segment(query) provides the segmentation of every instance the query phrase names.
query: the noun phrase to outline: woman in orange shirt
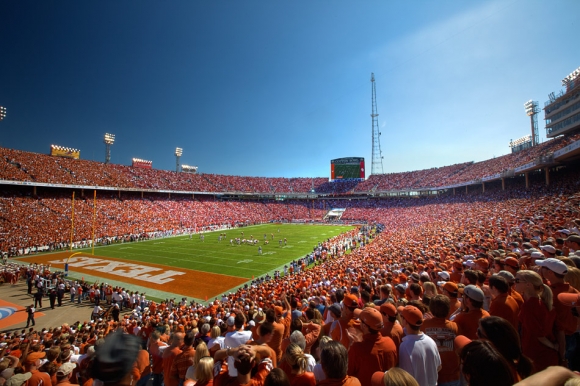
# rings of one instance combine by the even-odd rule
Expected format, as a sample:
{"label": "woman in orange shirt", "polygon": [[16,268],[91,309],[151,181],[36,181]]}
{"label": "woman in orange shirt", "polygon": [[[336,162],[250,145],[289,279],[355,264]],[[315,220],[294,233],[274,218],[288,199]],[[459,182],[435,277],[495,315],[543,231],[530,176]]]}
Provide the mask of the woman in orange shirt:
{"label": "woman in orange shirt", "polygon": [[521,333],[522,353],[533,360],[535,372],[541,371],[550,366],[555,366],[559,364],[558,345],[554,333],[554,327],[556,316],[552,301],[552,293],[549,287],[543,283],[542,279],[536,272],[528,270],[517,271],[515,282],[516,290],[523,295],[524,302],[520,310],[519,319],[521,327]]}
{"label": "woman in orange shirt", "polygon": [[[291,386],[315,386],[316,382],[314,374],[306,371],[308,360],[300,347],[296,343],[291,343],[287,348],[284,355],[284,359],[290,368],[290,372],[287,374],[290,380]],[[285,366],[281,366],[286,372]]]}

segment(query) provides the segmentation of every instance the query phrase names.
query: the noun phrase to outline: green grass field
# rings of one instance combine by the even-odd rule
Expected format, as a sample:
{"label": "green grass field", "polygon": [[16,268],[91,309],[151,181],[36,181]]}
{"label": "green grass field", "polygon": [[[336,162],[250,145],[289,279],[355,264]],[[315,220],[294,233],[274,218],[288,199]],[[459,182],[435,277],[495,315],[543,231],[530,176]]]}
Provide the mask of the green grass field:
{"label": "green grass field", "polygon": [[[116,258],[141,262],[148,262],[173,267],[178,267],[233,276],[250,279],[254,276],[258,277],[276,269],[295,259],[303,257],[312,251],[316,244],[354,228],[350,226],[291,224],[265,224],[261,225],[234,229],[225,232],[227,236],[225,240],[218,242],[218,236],[225,231],[210,232],[204,234],[205,240],[201,240],[199,235],[172,237],[141,242],[126,243],[100,247],[95,250],[96,255]],[[245,232],[243,238],[249,239],[251,235],[260,241],[257,245],[230,245],[230,239],[241,238],[241,231]],[[280,247],[278,240],[287,238],[287,245]],[[258,246],[262,246],[263,251],[262,255],[258,255]],[[268,245],[264,245],[264,234],[267,234]],[[273,240],[271,234],[275,234]]]}

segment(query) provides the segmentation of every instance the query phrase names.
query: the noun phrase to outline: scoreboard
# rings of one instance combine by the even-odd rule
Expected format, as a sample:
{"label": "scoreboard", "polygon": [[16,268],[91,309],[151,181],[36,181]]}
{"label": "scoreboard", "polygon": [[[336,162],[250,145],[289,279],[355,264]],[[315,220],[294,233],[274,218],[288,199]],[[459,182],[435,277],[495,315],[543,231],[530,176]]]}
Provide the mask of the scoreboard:
{"label": "scoreboard", "polygon": [[364,158],[360,157],[345,157],[347,158],[342,158],[331,160],[331,180],[340,179],[365,179],[365,171]]}

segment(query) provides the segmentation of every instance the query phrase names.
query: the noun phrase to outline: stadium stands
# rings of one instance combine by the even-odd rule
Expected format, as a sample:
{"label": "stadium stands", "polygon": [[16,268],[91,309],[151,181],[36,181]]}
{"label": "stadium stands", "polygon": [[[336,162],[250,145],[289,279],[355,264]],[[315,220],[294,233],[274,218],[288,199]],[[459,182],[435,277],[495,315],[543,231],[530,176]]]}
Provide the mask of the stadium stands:
{"label": "stadium stands", "polygon": [[382,191],[410,190],[428,188],[436,188],[469,182],[519,167],[543,156],[549,155],[571,143],[580,139],[580,133],[548,141],[529,149],[476,163],[468,162],[437,168],[380,175],[371,175],[366,181],[346,180],[329,182],[327,178],[276,178],[231,176],[211,174],[188,174],[162,170],[135,168],[120,165],[104,164],[99,162],[62,158],[10,149],[0,148],[0,180],[68,185],[155,190],[165,190],[207,193],[249,193],[260,194],[309,193],[313,190],[318,194],[341,195]]}

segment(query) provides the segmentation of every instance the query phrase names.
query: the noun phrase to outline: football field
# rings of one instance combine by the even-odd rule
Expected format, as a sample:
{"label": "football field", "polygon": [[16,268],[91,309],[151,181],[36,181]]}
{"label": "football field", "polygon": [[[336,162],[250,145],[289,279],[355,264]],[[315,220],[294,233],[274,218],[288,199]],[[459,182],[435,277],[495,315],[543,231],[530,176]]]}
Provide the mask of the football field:
{"label": "football field", "polygon": [[[284,265],[311,252],[317,244],[354,228],[350,226],[302,224],[265,224],[261,225],[197,234],[167,237],[144,241],[122,243],[96,247],[93,255],[90,249],[81,249],[26,257],[19,259],[26,262],[47,263],[56,269],[64,270],[66,263],[75,278],[88,274],[102,282],[113,280],[120,281],[129,288],[136,286],[176,294],[180,294],[200,299],[210,298],[234,288],[250,280],[278,270],[283,271]],[[219,236],[225,233],[225,237],[220,241]],[[236,238],[247,241],[237,243]],[[258,240],[252,244],[247,240]],[[257,250],[262,247],[262,254]]]}
{"label": "football field", "polygon": [[[250,279],[263,275],[295,259],[300,258],[311,252],[317,244],[354,228],[350,226],[317,225],[297,224],[282,224],[276,225],[266,224],[234,229],[203,233],[203,241],[200,234],[164,238],[146,241],[112,245],[100,248],[94,253],[100,256],[151,263],[172,267],[177,267]],[[244,243],[239,245],[234,241],[233,246],[229,241],[236,238],[249,240],[254,239],[258,240],[257,244]],[[225,232],[226,238],[220,242],[217,237]],[[262,255],[258,254],[258,246],[262,246]],[[265,235],[268,245],[264,242]],[[286,237],[287,244],[283,245]]]}

